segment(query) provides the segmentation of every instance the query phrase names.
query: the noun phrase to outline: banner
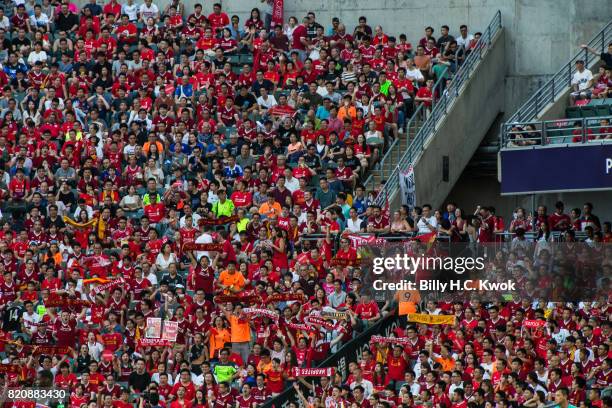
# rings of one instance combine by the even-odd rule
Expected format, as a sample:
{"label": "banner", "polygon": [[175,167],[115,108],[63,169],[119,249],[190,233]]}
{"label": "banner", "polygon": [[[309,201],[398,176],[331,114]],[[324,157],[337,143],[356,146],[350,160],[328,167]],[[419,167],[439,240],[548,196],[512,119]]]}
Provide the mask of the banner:
{"label": "banner", "polygon": [[162,322],[161,318],[153,318],[149,317],[146,321],[146,325],[145,338],[160,338],[162,330]]}
{"label": "banner", "polygon": [[330,266],[339,266],[343,267],[352,266],[359,266],[361,263],[361,259],[357,258],[357,259],[334,258],[333,258],[330,261]]}
{"label": "banner", "polygon": [[267,309],[257,308],[246,308],[242,310],[242,312],[249,317],[267,317],[277,322],[278,322],[279,318],[279,314],[273,311]]}
{"label": "banner", "polygon": [[283,294],[273,294],[266,298],[264,303],[280,302],[295,301],[302,302],[306,301],[305,295],[300,293],[287,293]]}
{"label": "banner", "polygon": [[223,244],[207,243],[185,243],[183,246],[183,250],[188,251],[209,251],[222,252],[223,250]]}
{"label": "banner", "polygon": [[[605,144],[575,143],[568,146],[564,145],[557,147],[552,143],[543,148],[533,146],[528,149],[504,149],[500,152],[501,164],[501,195],[531,194],[541,192],[556,192],[598,190],[609,190],[612,185],[612,144]],[[562,165],[565,163],[580,163],[580,166]],[[569,139],[566,143],[572,143]],[[573,137],[569,135],[566,139]]]}
{"label": "banner", "polygon": [[388,241],[384,238],[378,238],[374,235],[366,235],[354,234],[346,234],[345,237],[349,239],[353,248],[358,248],[362,246],[366,246],[385,245]]}
{"label": "banner", "polygon": [[546,324],[546,322],[542,320],[525,320],[523,323],[523,327],[528,328],[537,328],[544,327]]}
{"label": "banner", "polygon": [[164,347],[171,346],[171,342],[169,340],[161,338],[161,339],[144,338],[140,338],[138,341],[138,346],[141,347]]}
{"label": "banner", "polygon": [[[328,353],[328,357],[317,363],[318,367],[328,368],[333,366],[345,381],[349,374],[348,369],[349,363],[360,361],[364,350],[370,348],[370,340],[371,336],[377,334],[385,336],[390,336],[393,331],[399,326],[399,319],[397,315],[391,314],[346,343],[337,351],[333,353]],[[260,408],[277,408],[286,407],[290,401],[296,400],[294,387],[290,387],[274,398],[268,399]],[[287,327],[292,327],[288,323]]]}
{"label": "banner", "polygon": [[293,377],[327,377],[335,375],[335,367],[317,368],[306,368],[292,367],[291,373]]}
{"label": "banner", "polygon": [[13,364],[0,364],[0,374],[20,374],[21,372],[21,367],[17,365]]}
{"label": "banner", "polygon": [[163,340],[167,340],[169,342],[175,342],[178,334],[178,331],[179,323],[174,321],[165,321],[163,327],[163,331],[162,338]]}
{"label": "banner", "polygon": [[408,321],[413,322],[427,324],[447,324],[451,325],[455,323],[456,317],[452,315],[433,315],[425,314],[411,313],[407,315],[408,317]]}
{"label": "banner", "polygon": [[324,318],[338,320],[347,319],[349,315],[345,312],[340,312],[322,311],[320,315]]}
{"label": "banner", "polygon": [[283,26],[284,3],[284,0],[271,0],[273,1],[271,26],[273,27],[277,25]]}
{"label": "banner", "polygon": [[70,347],[66,346],[48,346],[42,345],[40,346],[32,346],[32,355],[62,355],[70,353]]}
{"label": "banner", "polygon": [[267,110],[267,114],[271,116],[290,117],[292,117],[296,115],[298,111],[291,107],[287,105],[282,106],[280,105],[275,105]]}
{"label": "banner", "polygon": [[399,175],[399,179],[401,195],[401,199],[402,205],[405,205],[412,209],[416,206],[416,191],[414,169],[411,164],[406,171],[402,171]]}
{"label": "banner", "polygon": [[308,332],[312,333],[316,333],[318,331],[306,324],[299,323],[285,322],[285,326],[293,330],[299,330]]}
{"label": "banner", "polygon": [[377,335],[371,337],[371,341],[372,343],[391,344],[395,344],[404,345],[409,344],[409,339],[407,338],[385,337]]}
{"label": "banner", "polygon": [[233,215],[229,217],[221,217],[216,219],[212,219],[202,218],[198,221],[198,225],[202,226],[205,225],[215,226],[228,224],[229,223],[234,222],[239,220],[239,217],[237,215]]}
{"label": "banner", "polygon": [[318,325],[328,330],[332,330],[335,328],[335,324],[332,323],[318,316],[307,316],[303,319],[305,323],[311,325]]}
{"label": "banner", "polygon": [[107,283],[111,281],[110,279],[95,277],[97,278],[94,278],[84,279],[82,283],[85,285],[93,284],[94,283],[103,284]]}
{"label": "banner", "polygon": [[72,307],[76,308],[81,307],[88,307],[92,304],[89,301],[80,299],[75,299],[60,297],[51,297],[45,301],[45,307],[58,307],[65,308]]}
{"label": "banner", "polygon": [[245,296],[235,295],[218,295],[214,297],[214,303],[245,303],[247,304],[262,303],[262,298],[257,295],[249,295]]}
{"label": "banner", "polygon": [[125,279],[123,277],[116,279],[101,285],[96,286],[92,291],[92,293],[94,296],[107,290],[111,290],[120,285],[125,283]]}
{"label": "banner", "polygon": [[63,219],[65,223],[72,226],[76,228],[88,228],[93,226],[97,223],[98,219],[97,217],[92,218],[92,219],[85,223],[79,223],[76,221],[64,215]]}

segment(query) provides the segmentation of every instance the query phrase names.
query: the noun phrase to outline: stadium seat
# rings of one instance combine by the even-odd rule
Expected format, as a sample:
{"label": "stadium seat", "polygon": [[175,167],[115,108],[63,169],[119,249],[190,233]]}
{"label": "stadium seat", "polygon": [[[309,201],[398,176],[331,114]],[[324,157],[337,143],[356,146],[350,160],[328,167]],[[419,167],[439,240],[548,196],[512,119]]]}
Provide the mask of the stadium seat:
{"label": "stadium seat", "polygon": [[252,64],[253,62],[253,56],[250,54],[241,54],[240,57],[240,63],[243,64]]}
{"label": "stadium seat", "polygon": [[580,108],[575,106],[571,106],[566,108],[566,117],[571,119],[580,118],[581,116]]}
{"label": "stadium seat", "polygon": [[581,116],[584,118],[593,117],[597,116],[597,112],[595,107],[591,106],[582,106],[580,109]]}
{"label": "stadium seat", "polygon": [[240,60],[240,55],[229,55],[228,58],[228,62],[229,62],[233,65],[239,64]]}
{"label": "stadium seat", "polygon": [[609,116],[610,114],[610,105],[599,105],[595,107],[597,114],[596,116]]}

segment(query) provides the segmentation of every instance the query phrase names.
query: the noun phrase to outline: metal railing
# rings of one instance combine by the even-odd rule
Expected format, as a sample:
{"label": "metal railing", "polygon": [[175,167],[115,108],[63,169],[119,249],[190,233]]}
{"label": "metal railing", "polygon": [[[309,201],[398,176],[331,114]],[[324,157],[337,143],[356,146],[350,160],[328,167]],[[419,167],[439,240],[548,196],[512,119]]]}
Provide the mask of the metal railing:
{"label": "metal railing", "polygon": [[612,143],[612,116],[602,116],[600,117],[578,118],[561,119],[545,121],[536,121],[517,123],[504,123],[502,126],[502,149],[510,148],[531,147],[565,144],[572,144],[576,145],[586,143]]}
{"label": "metal railing", "polygon": [[[393,160],[398,163],[401,158],[402,154],[400,146],[400,137],[394,139],[388,147],[384,155],[377,164],[378,170],[372,170],[379,172],[381,179],[384,179],[392,173],[392,169],[388,169],[385,165],[388,161]],[[446,68],[440,76],[432,88],[432,109],[438,103],[439,97],[443,94],[443,90],[446,83],[446,74],[449,68]],[[420,104],[418,106],[406,124],[406,134],[402,137],[409,137],[411,128],[418,126],[416,122],[424,117],[424,104]],[[373,181],[373,172],[370,173],[364,184],[367,190],[371,190],[370,185]]]}
{"label": "metal railing", "polygon": [[[550,103],[554,102],[558,97],[564,94],[571,85],[571,79],[576,70],[575,64],[577,60],[584,60],[586,67],[592,67],[600,60],[599,55],[595,55],[591,53],[586,49],[582,49],[572,58],[548,81],[533,94],[518,110],[507,122],[523,122],[532,120],[538,117],[539,113]],[[587,45],[589,47],[602,52],[606,52],[607,45],[612,42],[612,19],[603,29],[599,31]]]}
{"label": "metal railing", "polygon": [[501,12],[497,12],[487,27],[483,32],[481,37],[454,76],[448,88],[444,90],[440,98],[408,147],[405,153],[398,161],[397,165],[387,179],[385,184],[375,199],[376,205],[383,205],[387,199],[391,199],[399,189],[399,179],[400,171],[407,169],[409,165],[413,164],[418,155],[422,152],[426,143],[434,133],[439,122],[444,117],[452,106],[484,56],[490,48],[493,40],[502,27]]}

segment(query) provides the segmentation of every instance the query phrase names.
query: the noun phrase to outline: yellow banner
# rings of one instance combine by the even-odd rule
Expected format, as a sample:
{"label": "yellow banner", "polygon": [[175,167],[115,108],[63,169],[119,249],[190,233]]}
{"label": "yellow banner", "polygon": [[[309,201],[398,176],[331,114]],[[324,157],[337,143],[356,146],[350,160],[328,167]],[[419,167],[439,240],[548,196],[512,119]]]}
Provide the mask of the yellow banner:
{"label": "yellow banner", "polygon": [[427,314],[409,313],[408,316],[408,321],[413,322],[427,324],[447,324],[451,325],[455,323],[456,317],[452,315],[431,315]]}
{"label": "yellow banner", "polygon": [[97,222],[97,218],[94,217],[94,218],[90,220],[85,223],[79,223],[76,221],[66,216],[64,216],[64,221],[67,225],[68,224],[77,228],[85,228],[93,226]]}

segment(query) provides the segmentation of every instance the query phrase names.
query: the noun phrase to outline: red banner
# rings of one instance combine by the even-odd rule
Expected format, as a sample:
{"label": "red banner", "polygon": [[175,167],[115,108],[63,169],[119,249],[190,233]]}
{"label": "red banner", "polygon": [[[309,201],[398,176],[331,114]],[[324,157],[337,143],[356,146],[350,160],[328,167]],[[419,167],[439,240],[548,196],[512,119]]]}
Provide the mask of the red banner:
{"label": "red banner", "polygon": [[233,215],[229,217],[222,217],[215,219],[213,219],[201,218],[198,222],[199,225],[210,225],[214,226],[227,224],[239,220],[239,218],[237,215]]}
{"label": "red banner", "polygon": [[124,278],[119,278],[98,286],[93,289],[92,292],[94,296],[105,291],[106,290],[111,290],[125,282]]}
{"label": "red banner", "polygon": [[335,375],[335,367],[317,368],[305,368],[293,367],[291,372],[293,377],[327,377]]}
{"label": "red banner", "polygon": [[284,0],[273,0],[272,21],[272,26],[280,25],[281,27],[283,24],[284,4]]}
{"label": "red banner", "polygon": [[138,346],[141,347],[160,347],[171,346],[171,342],[169,340],[161,338],[160,339],[148,338],[140,338],[138,341]]}
{"label": "red banner", "polygon": [[45,302],[45,307],[76,307],[74,308],[81,307],[87,307],[91,305],[91,302],[87,301],[87,300],[58,297],[50,298]]}
{"label": "red banner", "polygon": [[41,345],[43,346],[31,346],[33,355],[60,355],[69,354],[70,348],[66,346],[47,346]]}
{"label": "red banner", "polygon": [[[269,109],[267,113],[272,116],[290,117],[294,116],[297,112],[296,110],[289,106],[285,105],[283,106],[279,105],[275,105],[275,106]],[[282,26],[282,21],[281,24]]]}
{"label": "red banner", "polygon": [[286,293],[284,294],[274,294],[269,296],[265,301],[266,304],[274,302],[280,302],[293,301],[304,302],[306,299],[305,295],[304,295],[300,293]]}
{"label": "red banner", "polygon": [[5,374],[20,374],[21,372],[21,367],[17,365],[13,364],[0,364],[0,373]]}
{"label": "red banner", "polygon": [[330,266],[339,266],[343,267],[352,266],[358,266],[361,264],[361,260],[359,258],[355,259],[336,258],[332,258],[330,261]]}
{"label": "red banner", "polygon": [[541,320],[526,320],[523,322],[523,326],[526,328],[537,328],[544,327],[546,323],[545,321]]}
{"label": "red banner", "polygon": [[395,344],[404,345],[409,344],[409,339],[407,338],[384,337],[382,336],[376,335],[371,337],[371,342],[376,343],[382,343]]}
{"label": "red banner", "polygon": [[245,308],[242,312],[249,317],[267,317],[275,321],[279,321],[279,315],[275,312],[267,309],[255,308]]}
{"label": "red banner", "polygon": [[297,323],[285,322],[285,326],[293,330],[300,330],[312,333],[316,333],[318,331],[305,324]]}
{"label": "red banner", "polygon": [[205,243],[185,243],[183,246],[183,250],[188,251],[212,251],[219,252],[223,251],[223,244]]}
{"label": "red banner", "polygon": [[261,297],[257,295],[237,296],[239,295],[218,295],[214,297],[214,303],[244,303],[248,304],[261,303],[262,301]]}
{"label": "red banner", "polygon": [[304,322],[308,324],[314,325],[318,325],[328,330],[332,330],[335,328],[335,324],[332,323],[318,316],[308,316],[304,318]]}

